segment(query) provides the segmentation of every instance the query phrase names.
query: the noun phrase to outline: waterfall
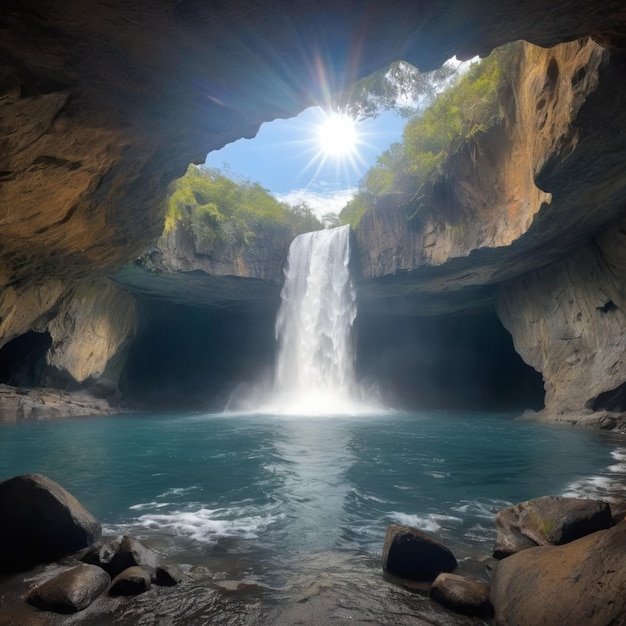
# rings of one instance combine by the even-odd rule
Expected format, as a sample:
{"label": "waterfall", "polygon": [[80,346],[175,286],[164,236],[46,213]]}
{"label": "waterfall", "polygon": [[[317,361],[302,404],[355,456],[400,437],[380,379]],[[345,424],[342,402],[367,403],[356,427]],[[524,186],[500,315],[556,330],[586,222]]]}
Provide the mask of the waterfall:
{"label": "waterfall", "polygon": [[356,295],[349,271],[349,225],[336,228],[306,233],[295,238],[290,247],[285,274],[285,281],[281,295],[281,304],[276,323],[276,336],[279,344],[274,383],[275,398],[282,412],[297,413],[325,413],[344,412],[352,406],[355,390],[354,355],[352,340],[352,328],[356,315]]}
{"label": "waterfall", "polygon": [[336,228],[317,231],[297,236],[290,246],[285,271],[285,280],[281,295],[281,303],[276,322],[277,356],[273,380],[264,385],[240,386],[231,397],[226,411],[297,415],[324,415],[380,412],[381,407],[376,402],[362,403],[359,399],[361,393],[356,383],[352,328],[357,314],[356,294],[349,271],[350,249],[349,244],[350,236],[349,225]]}

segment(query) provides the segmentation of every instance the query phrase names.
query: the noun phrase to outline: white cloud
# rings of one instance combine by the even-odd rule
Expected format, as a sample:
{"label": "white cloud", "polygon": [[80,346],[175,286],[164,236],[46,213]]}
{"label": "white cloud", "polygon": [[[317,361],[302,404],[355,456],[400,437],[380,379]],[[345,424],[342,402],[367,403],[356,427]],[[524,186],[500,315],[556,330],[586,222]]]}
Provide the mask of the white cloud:
{"label": "white cloud", "polygon": [[339,213],[343,208],[354,196],[358,189],[353,188],[320,192],[305,188],[293,190],[282,194],[275,194],[276,198],[281,202],[285,202],[293,206],[298,204],[304,202],[310,207],[318,218],[328,213]]}

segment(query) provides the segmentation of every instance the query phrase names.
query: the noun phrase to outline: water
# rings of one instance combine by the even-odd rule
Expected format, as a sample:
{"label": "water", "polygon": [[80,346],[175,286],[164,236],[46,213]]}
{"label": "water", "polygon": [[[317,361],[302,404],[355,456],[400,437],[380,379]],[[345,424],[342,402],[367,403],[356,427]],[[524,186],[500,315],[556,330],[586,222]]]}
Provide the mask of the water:
{"label": "water", "polygon": [[355,384],[354,373],[354,358],[351,342],[351,329],[356,316],[356,293],[351,281],[349,270],[349,225],[337,228],[308,233],[296,237],[290,247],[280,308],[276,323],[276,331],[279,347],[276,368],[276,402],[286,414],[305,411],[311,413],[342,411],[345,405],[350,402]]}
{"label": "water", "polygon": [[299,537],[297,544],[306,552],[341,549],[379,553],[386,525],[392,522],[410,523],[475,550],[488,553],[493,539],[492,516],[501,506],[544,494],[598,495],[625,472],[626,446],[617,446],[621,439],[607,434],[515,421],[508,415],[478,413],[425,412],[361,416],[313,417],[199,415],[132,415],[3,425],[0,431],[0,471],[3,478],[24,472],[43,472],[66,487],[113,531],[122,527],[149,536],[152,530],[172,538],[172,549],[177,551],[179,538],[210,548],[224,538],[239,538],[247,549],[258,543],[271,548],[270,554],[284,550],[290,538]]}
{"label": "water", "polygon": [[0,479],[27,472],[42,472],[62,484],[102,521],[107,534],[131,533],[155,546],[177,562],[204,566],[226,578],[248,579],[272,589],[282,589],[292,599],[315,580],[328,576],[346,583],[346,591],[354,602],[365,579],[377,590],[390,586],[382,577],[379,563],[386,526],[394,522],[413,525],[434,535],[448,545],[462,562],[489,556],[495,535],[493,516],[500,507],[544,494],[605,495],[625,476],[626,444],[610,434],[513,421],[510,415],[475,413],[425,412],[349,417],[228,416],[223,414],[135,415],[10,424],[0,427]]}

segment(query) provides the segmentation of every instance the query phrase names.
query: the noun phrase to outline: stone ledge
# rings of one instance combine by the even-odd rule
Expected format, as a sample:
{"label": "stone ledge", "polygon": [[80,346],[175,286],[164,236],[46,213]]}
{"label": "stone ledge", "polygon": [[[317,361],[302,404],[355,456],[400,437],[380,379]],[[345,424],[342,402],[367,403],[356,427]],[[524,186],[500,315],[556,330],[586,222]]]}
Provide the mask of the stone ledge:
{"label": "stone ledge", "polygon": [[118,413],[124,410],[120,406],[103,398],[99,398],[84,390],[70,392],[49,388],[18,388],[0,383],[0,422],[8,423],[29,420],[39,420],[96,415],[108,415]]}

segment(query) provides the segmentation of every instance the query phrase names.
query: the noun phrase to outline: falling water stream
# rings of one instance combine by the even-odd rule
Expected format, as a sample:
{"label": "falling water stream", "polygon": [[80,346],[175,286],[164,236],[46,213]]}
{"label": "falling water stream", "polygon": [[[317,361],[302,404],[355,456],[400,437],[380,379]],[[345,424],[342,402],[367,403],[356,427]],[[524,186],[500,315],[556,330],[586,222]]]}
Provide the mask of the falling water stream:
{"label": "falling water stream", "polygon": [[275,412],[293,414],[344,413],[354,409],[355,398],[354,360],[351,337],[352,326],[356,316],[356,295],[349,272],[349,225],[338,228],[307,233],[296,237],[290,247],[280,308],[276,323],[276,334],[279,342],[274,393]]}
{"label": "falling water stream", "polygon": [[276,322],[276,335],[278,347],[274,378],[268,389],[262,387],[239,389],[230,400],[227,410],[279,415],[326,415],[380,413],[382,408],[372,399],[366,400],[364,392],[357,384],[355,377],[355,357],[353,348],[352,329],[357,314],[355,289],[350,274],[350,232],[347,226],[315,231],[297,236],[290,246],[285,272],[285,280],[281,295],[281,303]]}

